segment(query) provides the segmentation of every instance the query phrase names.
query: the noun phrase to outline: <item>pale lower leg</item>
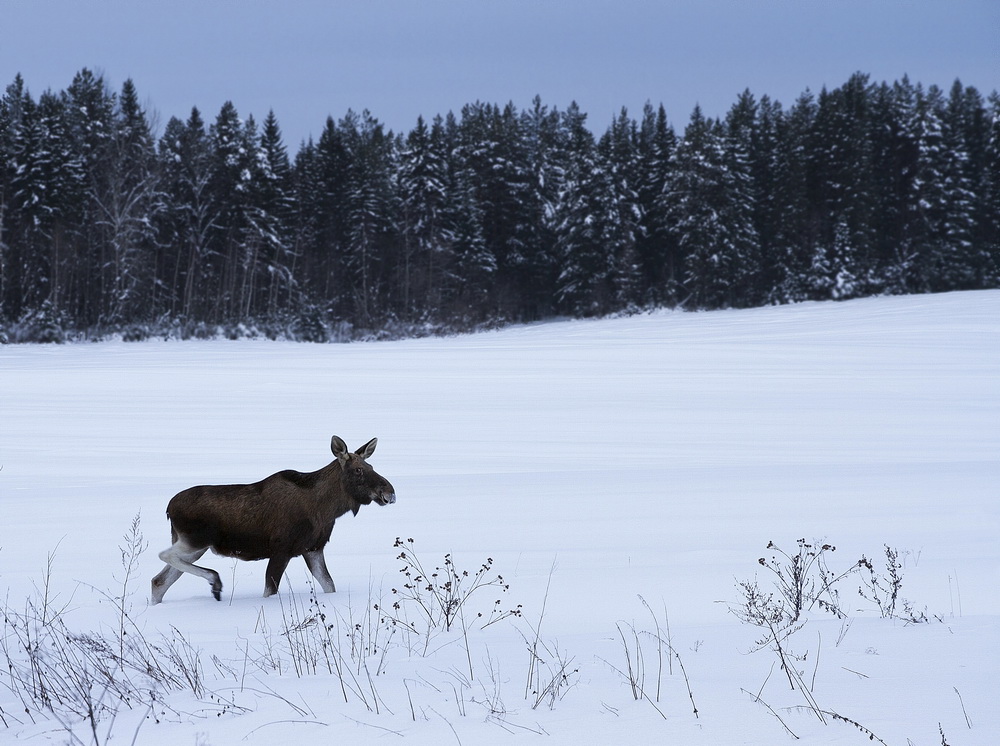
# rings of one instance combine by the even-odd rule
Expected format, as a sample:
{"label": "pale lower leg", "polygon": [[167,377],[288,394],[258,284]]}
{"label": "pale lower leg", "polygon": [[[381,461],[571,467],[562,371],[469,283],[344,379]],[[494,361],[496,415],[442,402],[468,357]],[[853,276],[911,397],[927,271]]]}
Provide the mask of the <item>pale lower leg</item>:
{"label": "pale lower leg", "polygon": [[153,579],[154,593],[154,602],[157,603],[157,580],[161,580],[162,586],[158,593],[160,600],[168,587],[179,578],[181,573],[187,572],[201,577],[210,583],[213,595],[217,601],[221,599],[222,582],[218,573],[213,570],[192,564],[205,554],[207,548],[195,549],[187,545],[180,539],[169,548],[161,552],[158,557],[169,565]]}
{"label": "pale lower leg", "polygon": [[151,605],[159,604],[162,600],[165,593],[183,573],[175,568],[168,564],[164,568],[161,572],[154,577],[151,582]]}
{"label": "pale lower leg", "polygon": [[336,589],[325,562],[325,558],[322,549],[318,551],[304,553],[303,557],[311,573],[319,583],[322,589],[326,593],[333,593]]}

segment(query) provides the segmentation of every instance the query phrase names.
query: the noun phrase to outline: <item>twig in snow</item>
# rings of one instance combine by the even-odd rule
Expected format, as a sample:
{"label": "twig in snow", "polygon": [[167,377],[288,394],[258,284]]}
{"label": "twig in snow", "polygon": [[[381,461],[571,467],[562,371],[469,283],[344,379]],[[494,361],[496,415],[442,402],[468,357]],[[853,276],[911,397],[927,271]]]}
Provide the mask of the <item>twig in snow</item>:
{"label": "twig in snow", "polygon": [[954,691],[955,691],[959,699],[968,728],[972,729],[973,726],[965,708],[964,701],[957,687],[954,687]]}
{"label": "twig in snow", "polygon": [[264,728],[274,725],[285,724],[311,724],[316,725],[327,726],[330,724],[319,721],[309,720],[278,720],[261,725],[246,734],[242,740],[245,741],[257,732]]}
{"label": "twig in snow", "polygon": [[770,705],[759,697],[758,695],[741,688],[741,690],[753,699],[757,703],[762,705],[768,709],[782,725],[791,736],[798,741],[800,737],[791,730],[785,722]]}

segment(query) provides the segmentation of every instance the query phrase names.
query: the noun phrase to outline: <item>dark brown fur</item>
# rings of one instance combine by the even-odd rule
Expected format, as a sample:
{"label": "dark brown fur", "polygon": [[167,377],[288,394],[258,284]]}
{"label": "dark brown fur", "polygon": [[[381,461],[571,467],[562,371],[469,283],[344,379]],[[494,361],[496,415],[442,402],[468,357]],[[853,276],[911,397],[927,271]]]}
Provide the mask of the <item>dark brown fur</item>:
{"label": "dark brown fur", "polygon": [[362,506],[375,502],[382,505],[394,503],[395,495],[392,485],[366,462],[378,440],[374,439],[354,453],[349,453],[343,441],[335,435],[330,444],[336,459],[318,471],[306,473],[288,470],[277,473],[253,484],[192,487],[177,494],[168,502],[167,515],[171,523],[173,545],[159,555],[168,564],[152,581],[152,603],[159,603],[167,589],[185,572],[192,572],[210,581],[215,599],[221,599],[221,580],[215,571],[192,564],[209,549],[220,555],[246,560],[268,559],[264,596],[275,594],[290,558],[303,555],[309,568],[326,592],[333,592],[334,586],[326,568],[323,550],[330,538],[335,520],[349,511],[356,515]]}

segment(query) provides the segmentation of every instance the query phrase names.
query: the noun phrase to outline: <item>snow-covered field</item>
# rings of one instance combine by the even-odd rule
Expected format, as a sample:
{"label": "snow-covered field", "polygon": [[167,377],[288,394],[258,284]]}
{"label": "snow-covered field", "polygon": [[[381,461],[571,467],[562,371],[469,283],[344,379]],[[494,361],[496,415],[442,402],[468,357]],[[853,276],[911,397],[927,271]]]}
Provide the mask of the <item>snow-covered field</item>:
{"label": "snow-covered field", "polygon": [[[548,323],[456,338],[324,346],[261,342],[177,342],[0,347],[0,592],[7,616],[0,655],[0,743],[270,744],[303,739],[358,743],[476,744],[492,742],[774,744],[883,742],[897,746],[995,744],[1000,730],[1000,290],[709,313],[658,313],[609,320]],[[293,559],[279,596],[262,600],[263,565],[205,555],[226,583],[220,604],[199,577],[183,576],[157,607],[147,607],[149,580],[162,566],[155,555],[170,543],[164,508],[172,494],[194,484],[254,481],[281,469],[315,470],[328,462],[334,433],[354,447],[379,437],[371,464],[396,487],[398,503],[339,519],[326,555],[339,592],[313,599],[304,563]],[[780,644],[758,646],[768,632],[740,619],[745,582],[777,595],[777,575],[757,561],[797,551],[798,538],[837,546],[820,554],[832,572],[846,571],[864,555],[887,590],[886,546],[897,551],[902,582],[893,615],[882,616],[860,567],[835,585],[844,619],[813,605]],[[491,558],[487,581],[499,573],[508,590],[491,585],[472,592],[453,629],[429,628],[413,600],[392,609],[404,582],[396,537],[424,564],[475,572]],[[133,696],[130,707],[104,689],[94,660],[118,660],[129,646],[144,649],[176,678],[155,695]],[[25,693],[35,675],[55,677],[60,655],[77,657],[79,701],[45,707]],[[137,514],[145,547],[130,575],[129,533]],[[17,641],[29,632],[47,646],[28,657]],[[117,676],[141,689],[150,683],[121,663]],[[492,611],[515,609],[523,611],[480,630]],[[89,700],[97,706],[93,723],[72,714]],[[796,673],[782,672],[781,653]]]}

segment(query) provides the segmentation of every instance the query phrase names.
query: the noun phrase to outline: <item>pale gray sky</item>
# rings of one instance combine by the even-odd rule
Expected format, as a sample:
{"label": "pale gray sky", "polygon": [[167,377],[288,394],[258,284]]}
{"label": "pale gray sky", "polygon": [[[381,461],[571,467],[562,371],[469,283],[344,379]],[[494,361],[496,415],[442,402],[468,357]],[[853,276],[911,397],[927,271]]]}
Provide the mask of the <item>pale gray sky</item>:
{"label": "pale gray sky", "polygon": [[956,77],[986,94],[1000,87],[1000,0],[407,0],[0,0],[0,85],[7,86],[20,71],[33,94],[68,86],[75,72],[86,66],[103,74],[115,90],[130,76],[148,108],[158,111],[160,130],[171,115],[186,118],[194,104],[211,123],[225,100],[232,100],[243,117],[252,113],[260,122],[273,107],[292,153],[304,137],[319,135],[328,114],[340,119],[349,108],[369,111],[394,131],[408,131],[421,113],[427,119],[477,100],[528,107],[536,93],[547,104],[562,109],[576,99],[599,135],[623,105],[637,117],[645,101],[664,104],[675,127],[682,129],[697,102],[711,116],[723,115],[745,87],[789,105],[805,90],[841,86],[855,70],[869,73],[875,81],[900,79],[906,73],[915,82],[948,88]]}

